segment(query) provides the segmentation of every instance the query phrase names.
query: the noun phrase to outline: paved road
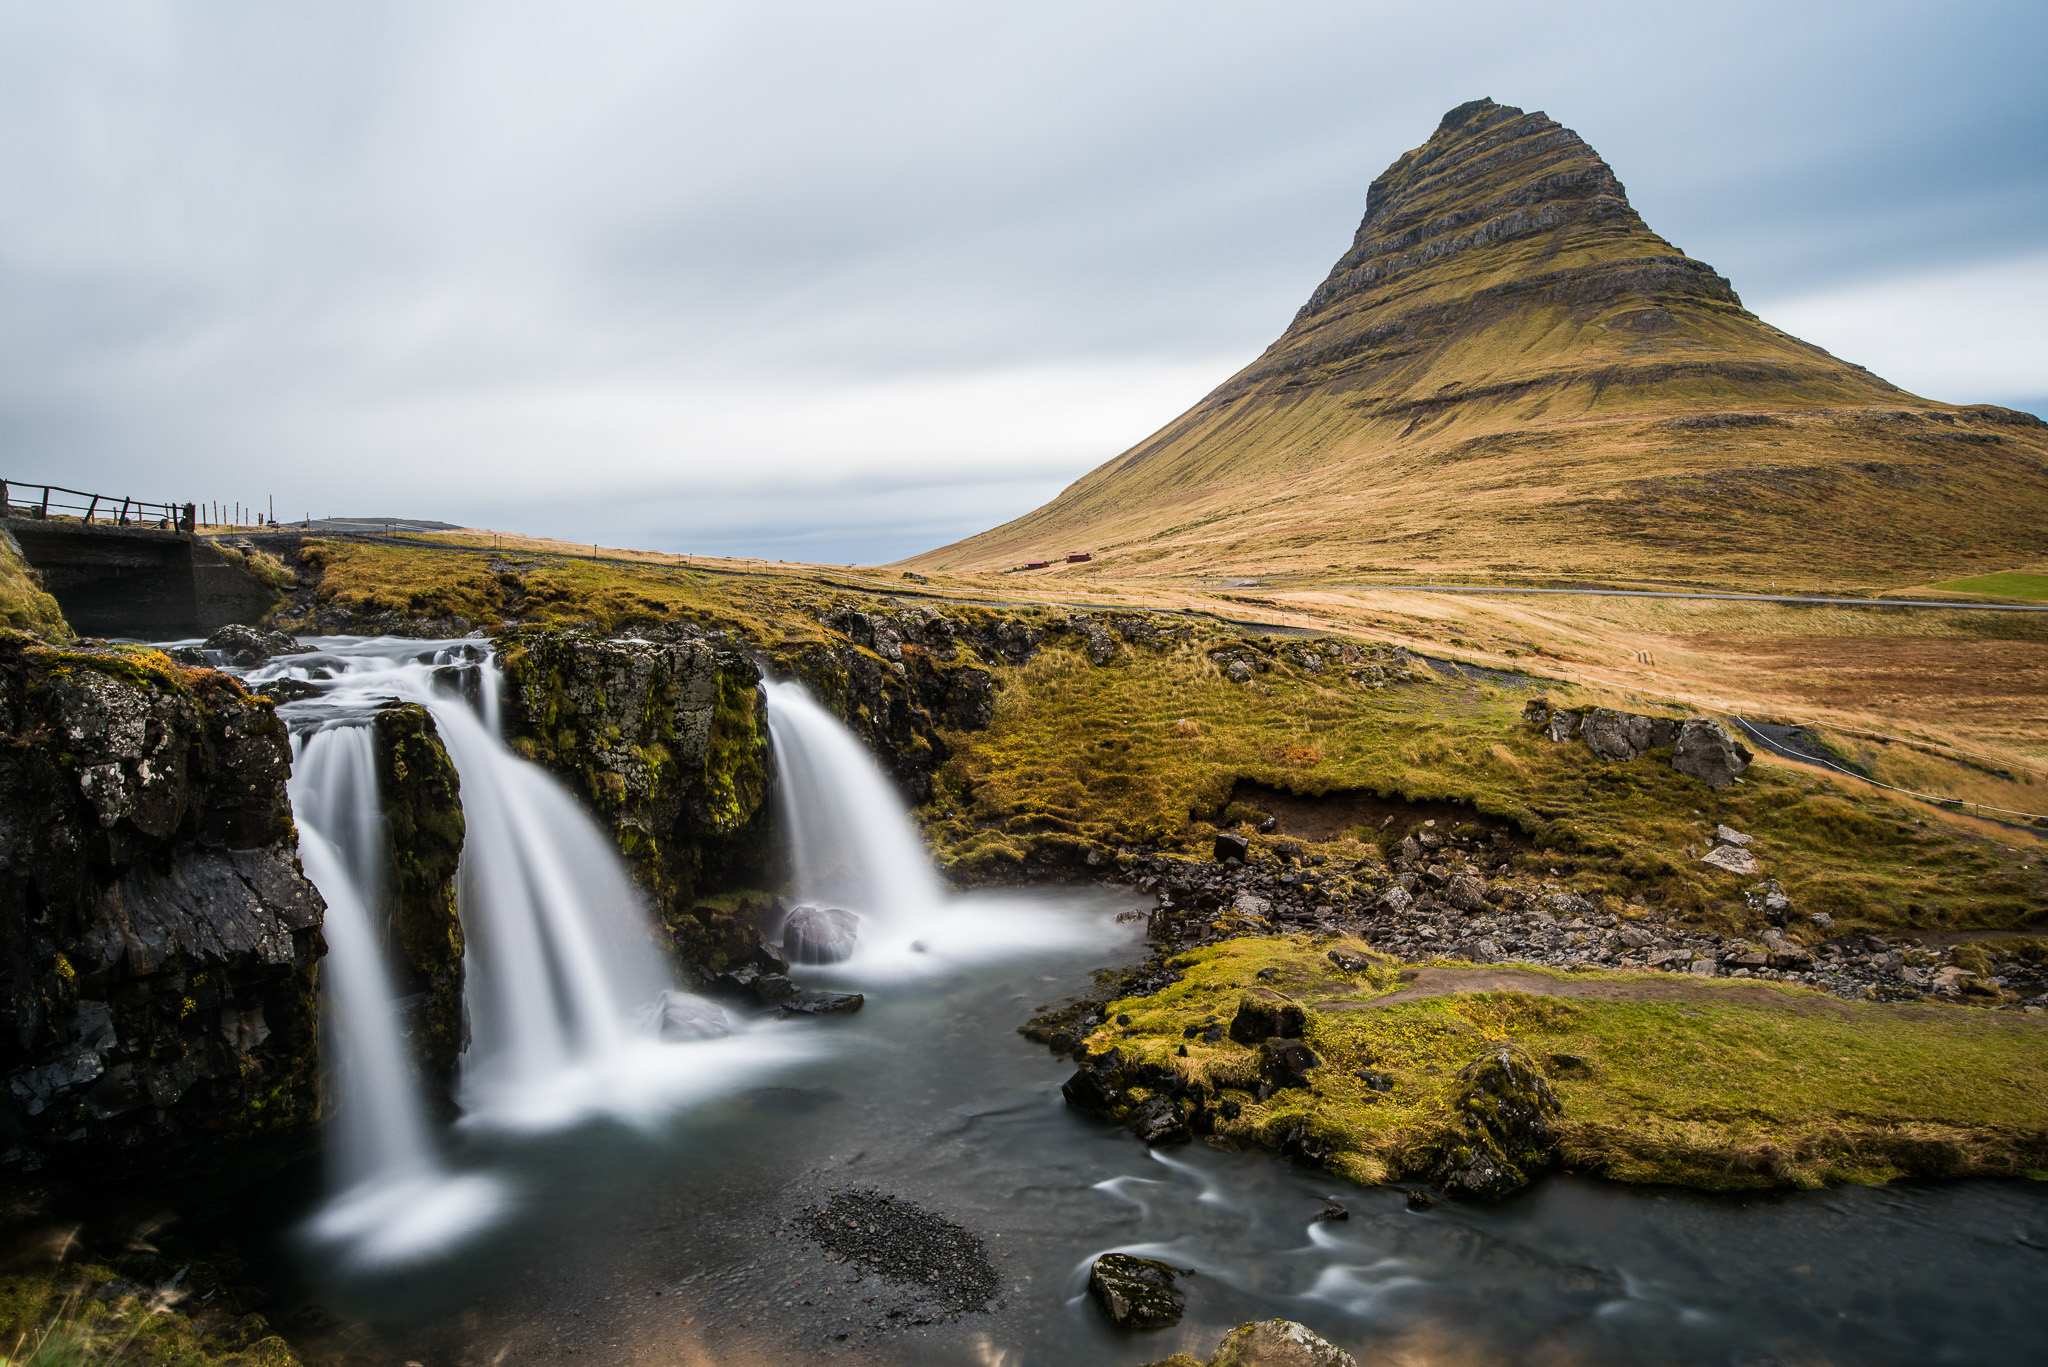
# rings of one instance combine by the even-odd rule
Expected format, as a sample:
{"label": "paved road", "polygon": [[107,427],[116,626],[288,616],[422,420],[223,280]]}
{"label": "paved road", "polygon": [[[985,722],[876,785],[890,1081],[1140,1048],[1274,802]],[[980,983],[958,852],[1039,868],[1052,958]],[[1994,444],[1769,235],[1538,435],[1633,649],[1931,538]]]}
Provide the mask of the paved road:
{"label": "paved road", "polygon": [[1338,589],[1432,593],[1609,596],[1662,599],[1703,599],[1810,605],[1836,605],[1860,607],[1889,606],[1938,609],[2025,612],[2048,612],[2048,604],[2001,604],[1961,601],[1815,597],[1792,595],[1766,595],[1725,592],[1688,592],[1579,588],[1563,588],[1346,584],[1331,586]]}

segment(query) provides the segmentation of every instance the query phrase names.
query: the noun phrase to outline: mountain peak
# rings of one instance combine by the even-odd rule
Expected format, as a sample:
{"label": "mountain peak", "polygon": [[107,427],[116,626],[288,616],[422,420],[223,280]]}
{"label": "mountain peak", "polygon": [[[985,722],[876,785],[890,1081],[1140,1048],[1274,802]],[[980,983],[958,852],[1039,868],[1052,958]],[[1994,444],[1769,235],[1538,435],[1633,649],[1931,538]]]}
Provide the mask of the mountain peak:
{"label": "mountain peak", "polygon": [[[1048,548],[1093,543],[1106,570],[1117,547],[1142,547],[1147,572],[1265,572],[1284,562],[1340,569],[1357,544],[1398,545],[1416,566],[1543,570],[1591,563],[1578,552],[1595,522],[1622,540],[1647,536],[1644,508],[1699,498],[1703,471],[1723,490],[1786,487],[1788,461],[1816,488],[1875,479],[1878,507],[1931,449],[1894,419],[1904,406],[1950,424],[1959,411],[1927,403],[1749,314],[1728,280],[1649,229],[1609,164],[1578,134],[1544,115],[1480,98],[1447,111],[1431,136],[1374,178],[1354,240],[1273,344],[1189,411],[1023,519],[917,560],[937,567],[1039,557]],[[1821,536],[1858,561],[1898,563],[1902,554],[1834,516]],[[1753,517],[1718,543],[1751,569],[1770,562]],[[2048,488],[2041,463],[2021,461],[1986,487]],[[1986,459],[2022,438],[1986,430],[1968,447]],[[1678,574],[1695,572],[1699,550],[1659,551]],[[1357,525],[1362,507],[1409,530]],[[1500,517],[1521,528],[1503,541]],[[1929,490],[1957,477],[1927,475]]]}

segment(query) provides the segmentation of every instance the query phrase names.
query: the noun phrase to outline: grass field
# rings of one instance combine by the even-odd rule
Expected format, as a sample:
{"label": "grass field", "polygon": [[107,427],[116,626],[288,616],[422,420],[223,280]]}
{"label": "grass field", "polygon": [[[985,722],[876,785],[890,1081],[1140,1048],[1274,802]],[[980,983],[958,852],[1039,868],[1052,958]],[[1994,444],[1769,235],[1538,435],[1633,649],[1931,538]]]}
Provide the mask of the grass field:
{"label": "grass field", "polygon": [[1941,591],[1978,594],[2033,601],[2048,601],[2048,574],[2004,572],[1952,580],[1931,586]]}

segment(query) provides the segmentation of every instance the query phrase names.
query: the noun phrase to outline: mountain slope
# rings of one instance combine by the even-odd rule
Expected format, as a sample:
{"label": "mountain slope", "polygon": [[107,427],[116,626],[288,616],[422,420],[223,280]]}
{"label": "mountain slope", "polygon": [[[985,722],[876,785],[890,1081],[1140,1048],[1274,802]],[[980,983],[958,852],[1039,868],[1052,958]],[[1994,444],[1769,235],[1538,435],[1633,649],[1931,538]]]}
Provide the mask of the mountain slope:
{"label": "mountain slope", "polygon": [[1186,413],[1022,519],[904,563],[934,568],[994,569],[1084,546],[1097,552],[1090,574],[1388,572],[1589,574],[1693,582],[1781,582],[1817,572],[1870,584],[1924,582],[1930,570],[2037,558],[2048,550],[2048,430],[2027,414],[1928,403],[1765,323],[1746,310],[1728,282],[1648,229],[1607,164],[1579,136],[1544,116],[1481,100],[1451,110],[1431,138],[1374,180],[1356,239],[1276,343]]}

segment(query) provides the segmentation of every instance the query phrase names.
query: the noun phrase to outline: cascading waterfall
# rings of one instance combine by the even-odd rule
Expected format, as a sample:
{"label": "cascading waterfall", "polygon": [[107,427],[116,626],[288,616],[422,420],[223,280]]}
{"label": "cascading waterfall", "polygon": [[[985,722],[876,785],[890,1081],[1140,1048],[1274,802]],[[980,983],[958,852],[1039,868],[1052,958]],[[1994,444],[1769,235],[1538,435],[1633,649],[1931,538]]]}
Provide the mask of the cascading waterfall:
{"label": "cascading waterfall", "polygon": [[768,718],[780,770],[780,800],[790,839],[800,899],[813,905],[851,910],[861,918],[857,949],[846,962],[808,971],[830,978],[928,975],[950,964],[975,961],[1048,946],[1073,934],[1070,924],[1047,916],[1026,898],[1002,905],[984,898],[980,915],[958,909],[948,898],[903,799],[859,740],[796,681],[765,683]]}
{"label": "cascading waterfall", "polygon": [[[495,726],[498,679],[493,661],[470,643],[330,642],[252,671],[251,682],[294,677],[317,685],[321,694],[280,708],[299,739],[291,788],[307,872],[328,902],[327,1038],[333,1041],[338,1130],[332,1152],[336,1196],[311,1225],[314,1236],[348,1245],[354,1262],[388,1263],[433,1250],[486,1223],[504,1202],[500,1187],[488,1178],[451,1176],[434,1146],[409,1069],[379,946],[384,904],[383,833],[369,718],[390,699],[418,702],[430,710],[460,781],[467,835],[458,877],[458,907],[465,935],[465,999],[473,1039],[463,1059],[460,1098],[469,1125],[544,1128],[602,1112],[638,1121],[809,1051],[789,1038],[740,1041],[720,1007],[680,991],[617,851],[602,830],[552,778],[504,745]],[[473,706],[442,685],[462,668],[482,671]]]}
{"label": "cascading waterfall", "polygon": [[409,1072],[392,993],[378,946],[384,907],[384,858],[372,733],[367,726],[341,724],[296,739],[291,791],[303,866],[328,906],[322,929],[327,945],[322,1002],[322,1037],[335,1105],[337,1134],[327,1151],[336,1197],[312,1224],[315,1238],[347,1246],[352,1261],[367,1265],[401,1261],[445,1245],[490,1221],[503,1206],[503,1193],[489,1178],[449,1175],[432,1144],[423,1108]]}

